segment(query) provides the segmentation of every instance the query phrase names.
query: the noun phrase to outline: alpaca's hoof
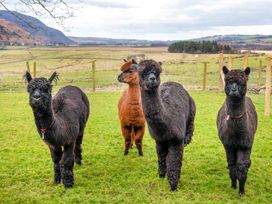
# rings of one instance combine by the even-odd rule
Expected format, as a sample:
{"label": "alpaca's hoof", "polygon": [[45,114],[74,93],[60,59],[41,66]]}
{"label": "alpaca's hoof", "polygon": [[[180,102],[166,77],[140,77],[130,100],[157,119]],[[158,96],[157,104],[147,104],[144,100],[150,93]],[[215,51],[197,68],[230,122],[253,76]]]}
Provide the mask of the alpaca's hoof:
{"label": "alpaca's hoof", "polygon": [[124,153],[125,156],[128,155],[128,151],[125,150]]}
{"label": "alpaca's hoof", "polygon": [[171,186],[171,192],[176,192],[177,190],[177,186]]}
{"label": "alpaca's hoof", "polygon": [[241,186],[239,186],[239,195],[240,197],[244,195],[245,193],[245,188],[242,187],[241,189]]}
{"label": "alpaca's hoof", "polygon": [[64,184],[65,189],[69,188],[73,188],[74,184],[75,183],[66,183],[68,184]]}
{"label": "alpaca's hoof", "polygon": [[239,196],[241,197],[245,195],[245,192],[243,191],[241,192],[239,192]]}
{"label": "alpaca's hoof", "polygon": [[161,178],[165,178],[166,173],[160,173],[159,171],[159,177]]}
{"label": "alpaca's hoof", "polygon": [[138,156],[143,156],[143,152],[141,151],[140,150],[138,154],[140,155]]}
{"label": "alpaca's hoof", "polygon": [[82,165],[81,159],[77,158],[76,157],[75,162],[77,165]]}

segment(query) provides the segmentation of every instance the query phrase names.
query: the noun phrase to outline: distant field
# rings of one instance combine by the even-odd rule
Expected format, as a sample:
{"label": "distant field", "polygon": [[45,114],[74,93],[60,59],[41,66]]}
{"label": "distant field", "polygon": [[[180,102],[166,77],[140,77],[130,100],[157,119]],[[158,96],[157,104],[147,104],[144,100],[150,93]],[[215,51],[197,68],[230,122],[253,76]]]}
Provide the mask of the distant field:
{"label": "distant field", "polygon": [[[21,91],[25,90],[22,76],[26,69],[26,61],[30,61],[31,69],[35,60],[37,63],[37,76],[44,76],[48,77],[54,70],[60,73],[60,80],[57,85],[59,87],[68,84],[78,85],[86,90],[91,89],[92,85],[91,68],[91,61],[96,60],[96,80],[97,88],[101,90],[114,90],[121,86],[117,79],[117,77],[124,58],[131,56],[143,56],[147,59],[154,59],[163,63],[163,69],[162,80],[165,81],[169,80],[181,82],[187,88],[193,90],[201,89],[203,76],[203,66],[202,62],[206,61],[209,62],[207,72],[207,87],[211,89],[217,88],[219,84],[218,79],[218,55],[200,55],[186,54],[168,53],[166,48],[106,48],[94,47],[80,48],[76,47],[72,48],[46,48],[8,47],[8,50],[0,50],[0,91]],[[258,72],[259,60],[262,59],[263,63],[263,68],[261,84],[265,84],[265,77],[266,55],[253,55],[249,57],[249,65],[252,69],[251,78],[249,82],[250,87],[258,85]],[[231,55],[234,59],[233,63],[233,67],[238,68],[243,68],[243,55]],[[228,55],[225,55],[224,64],[228,65]]]}
{"label": "distant field", "polygon": [[264,95],[250,95],[256,107],[259,117],[259,122],[252,153],[252,165],[250,169],[246,186],[246,195],[240,199],[236,191],[230,187],[224,149],[218,138],[215,124],[216,114],[224,99],[224,94],[209,92],[191,92],[192,96],[196,102],[197,110],[195,125],[195,132],[192,143],[185,148],[181,180],[178,192],[173,193],[169,192],[169,185],[167,179],[160,179],[157,174],[157,158],[154,143],[147,130],[143,142],[144,157],[139,157],[135,148],[127,156],[123,156],[123,143],[117,115],[117,104],[121,91],[116,92],[90,93],[88,95],[91,102],[91,115],[86,128],[83,143],[83,163],[81,167],[75,165],[75,185],[73,189],[64,190],[63,185],[53,185],[53,168],[48,148],[41,140],[37,134],[31,109],[28,104],[28,96],[26,92],[20,93],[0,93],[0,105],[1,109],[0,120],[0,203],[140,203],[238,203],[272,203],[272,142],[271,138],[272,126],[272,117],[264,117]]}

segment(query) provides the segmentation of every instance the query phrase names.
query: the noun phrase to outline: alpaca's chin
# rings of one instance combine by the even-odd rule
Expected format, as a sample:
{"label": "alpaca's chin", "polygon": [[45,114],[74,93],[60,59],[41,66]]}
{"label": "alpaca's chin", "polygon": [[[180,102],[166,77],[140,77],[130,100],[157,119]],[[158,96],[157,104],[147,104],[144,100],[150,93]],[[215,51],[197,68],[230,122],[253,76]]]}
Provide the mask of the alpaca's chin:
{"label": "alpaca's chin", "polygon": [[159,86],[158,84],[148,84],[145,86],[145,90],[151,92],[152,92],[156,91]]}
{"label": "alpaca's chin", "polygon": [[229,94],[228,96],[230,99],[235,101],[240,100],[244,97],[243,96],[239,94]]}
{"label": "alpaca's chin", "polygon": [[30,100],[30,106],[35,110],[47,110],[49,106],[44,103],[40,100],[34,101],[36,100],[32,100],[31,102]]}

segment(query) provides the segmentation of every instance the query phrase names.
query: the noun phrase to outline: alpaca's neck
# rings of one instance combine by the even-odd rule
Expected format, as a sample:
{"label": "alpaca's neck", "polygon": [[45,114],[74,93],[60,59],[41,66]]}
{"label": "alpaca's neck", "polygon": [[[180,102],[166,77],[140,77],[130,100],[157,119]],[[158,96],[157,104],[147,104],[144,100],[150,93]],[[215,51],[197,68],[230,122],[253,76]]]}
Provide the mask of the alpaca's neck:
{"label": "alpaca's neck", "polygon": [[147,120],[149,119],[152,123],[163,124],[166,122],[164,117],[162,116],[166,115],[163,113],[164,109],[160,99],[158,89],[157,89],[152,92],[148,92],[143,90],[141,90],[142,103],[145,116]]}
{"label": "alpaca's neck", "polygon": [[33,109],[34,116],[35,118],[35,122],[38,129],[47,128],[52,124],[54,120],[53,113],[51,108],[51,104],[46,110],[41,110],[39,109],[35,110]]}
{"label": "alpaca's neck", "polygon": [[244,97],[241,99],[237,100],[233,100],[229,97],[226,98],[227,114],[228,114],[232,116],[239,116],[245,113],[246,109],[245,101],[245,97]]}
{"label": "alpaca's neck", "polygon": [[128,93],[128,100],[130,104],[135,104],[135,105],[140,103],[140,88],[138,84],[133,84],[129,85],[129,87],[127,91]]}

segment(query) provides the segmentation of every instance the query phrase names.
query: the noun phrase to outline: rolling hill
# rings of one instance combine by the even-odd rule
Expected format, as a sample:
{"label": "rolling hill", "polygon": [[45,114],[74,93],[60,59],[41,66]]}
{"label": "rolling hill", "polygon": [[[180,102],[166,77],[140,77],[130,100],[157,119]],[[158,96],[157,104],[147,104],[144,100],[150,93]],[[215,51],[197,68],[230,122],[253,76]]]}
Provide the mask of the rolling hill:
{"label": "rolling hill", "polygon": [[148,40],[128,39],[115,39],[111,38],[93,37],[78,37],[68,36],[69,38],[78,44],[82,46],[126,46],[139,47],[143,46],[146,47],[166,47],[170,45],[172,41],[152,41]]}
{"label": "rolling hill", "polygon": [[63,34],[62,32],[56,29],[51,28],[47,26],[39,20],[33,17],[29,16],[16,12],[14,12],[15,16],[9,12],[4,10],[0,10],[0,16],[1,24],[0,22],[1,28],[0,26],[1,37],[0,42],[14,42],[18,43],[39,44],[43,45],[58,44],[73,44],[74,42]]}
{"label": "rolling hill", "polygon": [[214,35],[216,36],[211,36],[194,39],[192,40],[195,41],[215,41],[219,43],[223,43],[228,44],[235,48],[239,50],[272,50],[272,35]]}

